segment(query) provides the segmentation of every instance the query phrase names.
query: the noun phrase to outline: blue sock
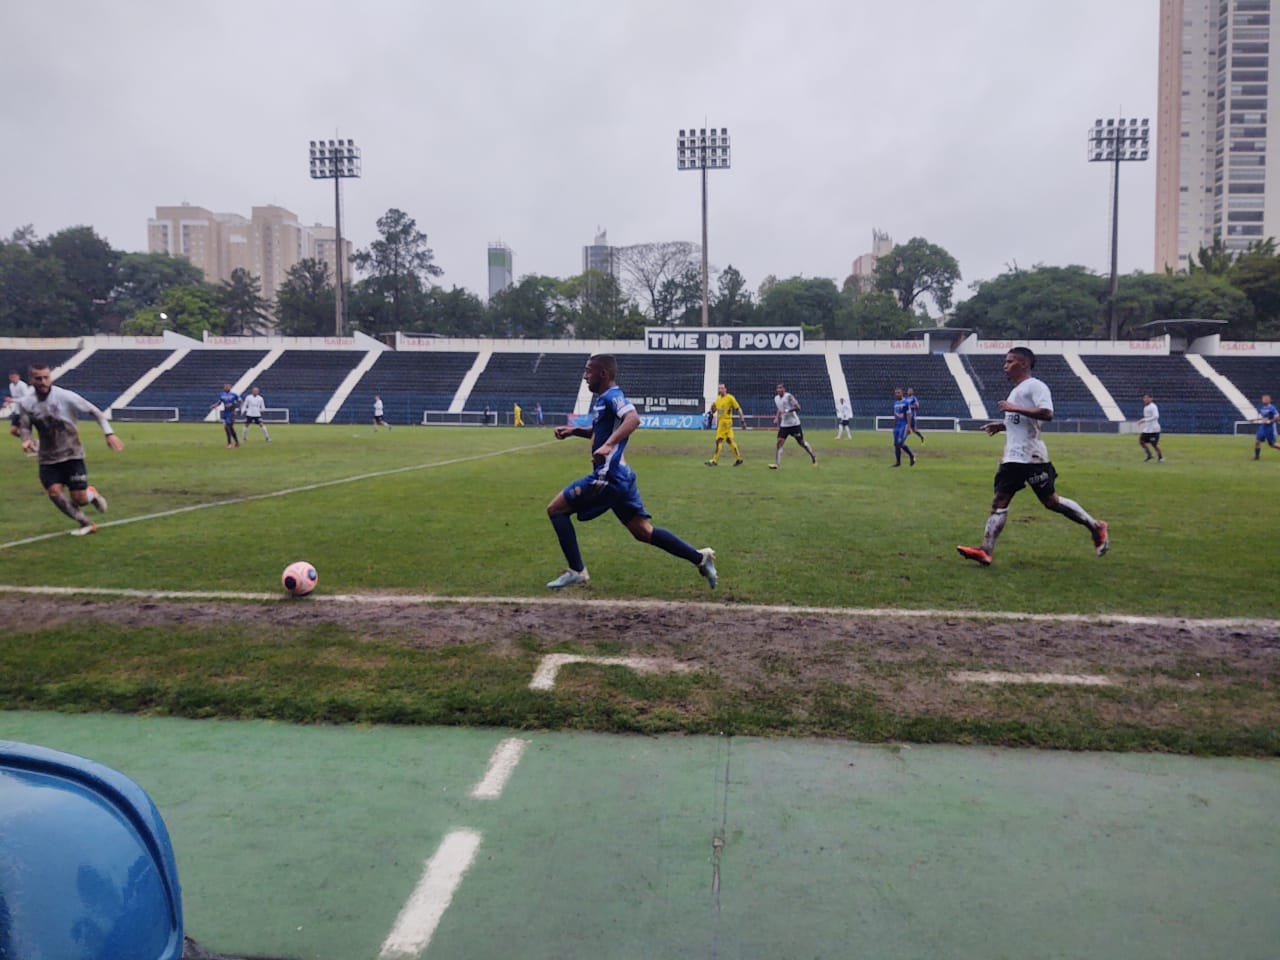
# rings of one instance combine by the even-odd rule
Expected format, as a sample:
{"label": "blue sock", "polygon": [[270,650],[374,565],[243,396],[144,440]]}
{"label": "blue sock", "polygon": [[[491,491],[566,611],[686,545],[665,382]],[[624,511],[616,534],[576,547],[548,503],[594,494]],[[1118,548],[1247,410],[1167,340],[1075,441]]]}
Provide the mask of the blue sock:
{"label": "blue sock", "polygon": [[550,518],[569,568],[577,572],[582,572],[585,568],[570,514],[555,514]]}
{"label": "blue sock", "polygon": [[689,561],[695,564],[701,564],[702,557],[699,551],[673,533],[663,528],[654,528],[650,543],[675,556]]}

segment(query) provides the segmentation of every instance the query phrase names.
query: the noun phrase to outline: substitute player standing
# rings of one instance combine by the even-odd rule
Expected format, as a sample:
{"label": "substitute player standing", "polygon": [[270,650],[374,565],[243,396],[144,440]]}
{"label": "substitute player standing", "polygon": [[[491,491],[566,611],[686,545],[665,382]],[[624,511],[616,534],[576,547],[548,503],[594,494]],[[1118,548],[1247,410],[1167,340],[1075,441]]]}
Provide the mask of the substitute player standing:
{"label": "substitute player standing", "polygon": [[244,397],[242,403],[242,410],[245,417],[245,439],[247,443],[250,425],[258,425],[267,443],[271,443],[271,438],[262,419],[265,406],[265,399],[261,396],[259,387],[253,386],[250,394]]}
{"label": "substitute player standing", "polygon": [[787,391],[783,383],[778,383],[776,387],[775,404],[777,411],[774,419],[778,426],[775,456],[775,462],[769,465],[769,469],[779,469],[783,448],[787,437],[792,437],[810,454],[813,466],[817,465],[816,453],[804,438],[803,429],[800,423],[799,413],[801,408],[795,397]]}
{"label": "substitute player standing", "polygon": [[1014,385],[1008,398],[999,402],[998,409],[1004,413],[1004,420],[987,423],[983,429],[991,436],[1003,431],[1007,433],[1003,457],[994,480],[994,496],[981,547],[957,546],[960,555],[987,567],[992,563],[995,543],[1006,523],[1008,507],[1014,495],[1024,486],[1030,486],[1045,508],[1063,515],[1090,530],[1096,555],[1103,556],[1109,548],[1107,523],[1093,519],[1077,502],[1058,495],[1054,487],[1056,474],[1041,436],[1040,423],[1053,420],[1053,407],[1049,387],[1031,375],[1036,356],[1026,347],[1015,347],[1005,355],[1004,374]]}
{"label": "substitute player standing", "polygon": [[1280,422],[1280,410],[1273,404],[1270,394],[1264,394],[1261,398],[1261,405],[1258,409],[1258,418],[1254,421],[1260,424],[1256,432],[1255,439],[1254,460],[1260,460],[1260,447],[1264,441],[1274,449],[1280,449],[1277,443],[1277,422]]}
{"label": "substitute player standing", "polygon": [[31,434],[33,426],[39,437],[39,478],[49,498],[58,509],[79,524],[73,535],[91,534],[97,529],[80,508],[92,503],[98,512],[106,512],[108,502],[88,481],[83,447],[78,431],[79,414],[91,416],[97,420],[111,450],[123,450],[123,443],[115,434],[104,413],[77,393],[53,385],[50,367],[41,363],[30,367],[31,392],[18,401],[19,433],[25,451],[32,452],[37,448]]}
{"label": "substitute player standing", "polygon": [[713,548],[696,549],[669,530],[654,527],[639,494],[634,472],[623,456],[629,437],[642,422],[635,408],[616,384],[617,368],[616,358],[610,355],[594,355],[588,360],[583,378],[593,394],[592,427],[558,426],[553,433],[558,441],[574,435],[592,440],[592,472],[561,489],[546,508],[568,566],[564,572],[546,585],[553,590],[589,582],[572,521],[573,514],[584,523],[610,510],[638,541],[648,543],[695,565],[713,590],[718,582]]}
{"label": "substitute player standing", "polygon": [[708,412],[717,415],[717,430],[713,457],[706,462],[706,466],[717,466],[722,445],[727,442],[735,457],[734,466],[740,465],[744,462],[733,434],[733,414],[736,410],[744,430],[748,429],[743,411],[735,397],[727,392],[726,385],[722,383],[717,386],[717,397],[713,400]]}

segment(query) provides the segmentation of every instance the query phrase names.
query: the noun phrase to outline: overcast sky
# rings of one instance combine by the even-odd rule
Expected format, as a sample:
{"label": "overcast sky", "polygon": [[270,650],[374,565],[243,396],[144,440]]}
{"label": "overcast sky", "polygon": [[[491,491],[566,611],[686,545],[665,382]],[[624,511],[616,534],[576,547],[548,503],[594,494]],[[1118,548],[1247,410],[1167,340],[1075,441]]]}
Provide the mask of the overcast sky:
{"label": "overcast sky", "polygon": [[[333,183],[308,178],[308,140],[338,135],[353,138],[363,153],[363,179],[344,181],[343,233],[360,248],[376,237],[375,220],[390,207],[402,208],[427,233],[445,284],[487,296],[486,246],[500,239],[514,250],[515,273],[568,276],[581,271],[581,249],[603,227],[612,245],[701,238],[699,175],[675,169],[676,130],[705,123],[730,129],[733,168],[709,174],[711,266],[735,265],[753,290],[765,276],[825,276],[841,283],[878,228],[900,243],[918,235],[947,249],[961,264],[960,295],[1011,266],[1079,264],[1109,273],[1111,166],[1086,162],[1087,131],[1098,116],[1155,116],[1159,0],[417,0],[279,2],[275,0],[43,0],[0,4],[0,143],[0,234],[30,222],[40,236],[85,223],[121,250],[144,250],[154,207],[184,202],[247,216],[254,205],[283,205],[308,223],[333,223]],[[1154,158],[1121,168],[1120,271],[1153,268]]]}

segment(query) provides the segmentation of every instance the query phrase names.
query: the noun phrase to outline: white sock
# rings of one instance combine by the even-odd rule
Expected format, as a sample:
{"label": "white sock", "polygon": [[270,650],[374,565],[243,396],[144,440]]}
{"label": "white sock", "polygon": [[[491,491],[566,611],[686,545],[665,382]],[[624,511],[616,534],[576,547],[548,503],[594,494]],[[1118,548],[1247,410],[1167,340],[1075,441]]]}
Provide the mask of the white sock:
{"label": "white sock", "polygon": [[983,541],[983,549],[989,554],[993,553],[996,540],[1004,528],[1007,517],[1007,509],[999,509],[993,511],[989,516],[986,522]]}
{"label": "white sock", "polygon": [[1096,526],[1096,521],[1076,502],[1068,498],[1059,496],[1058,512],[1077,523],[1089,527],[1092,531]]}

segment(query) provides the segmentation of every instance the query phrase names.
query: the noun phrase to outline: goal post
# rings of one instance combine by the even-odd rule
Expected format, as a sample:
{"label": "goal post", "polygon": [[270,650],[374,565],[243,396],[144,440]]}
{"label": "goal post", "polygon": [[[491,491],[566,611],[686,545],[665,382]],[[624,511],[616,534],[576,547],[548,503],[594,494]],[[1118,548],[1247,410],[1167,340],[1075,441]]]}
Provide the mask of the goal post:
{"label": "goal post", "polygon": [[179,407],[127,406],[113,407],[108,411],[109,419],[121,422],[179,422]]}
{"label": "goal post", "polygon": [[459,411],[423,410],[421,425],[432,425],[455,426],[463,425],[478,426],[496,426],[498,422],[498,410],[482,411],[467,410]]}
{"label": "goal post", "polygon": [[1258,420],[1236,420],[1234,423],[1233,432],[1235,436],[1255,436],[1257,431],[1262,425]]}
{"label": "goal post", "polygon": [[290,408],[276,408],[264,407],[262,417],[263,423],[282,423],[286,424],[290,423]]}

